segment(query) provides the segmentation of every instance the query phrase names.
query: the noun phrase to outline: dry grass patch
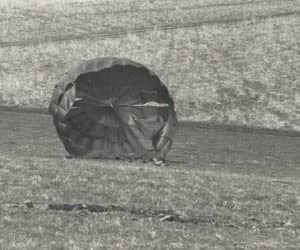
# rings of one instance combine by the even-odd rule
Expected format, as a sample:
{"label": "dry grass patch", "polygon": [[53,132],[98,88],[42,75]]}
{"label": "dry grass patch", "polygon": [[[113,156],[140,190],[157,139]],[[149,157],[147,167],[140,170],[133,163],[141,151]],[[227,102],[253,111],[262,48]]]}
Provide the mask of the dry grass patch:
{"label": "dry grass patch", "polygon": [[[129,2],[119,6],[107,1],[105,5],[96,7],[92,4],[76,5],[66,9],[54,4],[48,11],[39,6],[40,14],[36,13],[34,7],[25,10],[21,8],[5,10],[3,15],[6,22],[1,30],[5,41],[21,41],[28,40],[29,46],[20,45],[0,48],[0,68],[0,104],[42,107],[47,107],[54,84],[75,64],[83,60],[101,56],[113,56],[128,57],[144,64],[158,73],[169,88],[175,99],[177,111],[180,119],[230,124],[299,130],[299,90],[298,86],[299,66],[299,31],[298,5],[293,1],[288,3],[280,1],[261,1],[240,5],[226,5],[192,9],[192,4],[178,9],[169,10],[172,1],[163,2],[166,9],[147,11],[147,7],[162,8],[161,3],[155,1],[144,6],[137,6],[137,10],[131,11]],[[184,27],[179,29],[161,30],[159,28],[168,29],[170,25]],[[110,11],[128,9],[129,12],[116,14]],[[107,33],[115,38],[97,37]],[[54,37],[64,41],[49,42]],[[107,12],[106,16],[99,13],[102,9]],[[233,22],[233,19],[245,19],[245,21]],[[29,43],[41,40],[42,44]],[[147,28],[147,33],[138,31]],[[260,18],[264,15],[270,18]],[[236,1],[227,3],[236,4]]]}

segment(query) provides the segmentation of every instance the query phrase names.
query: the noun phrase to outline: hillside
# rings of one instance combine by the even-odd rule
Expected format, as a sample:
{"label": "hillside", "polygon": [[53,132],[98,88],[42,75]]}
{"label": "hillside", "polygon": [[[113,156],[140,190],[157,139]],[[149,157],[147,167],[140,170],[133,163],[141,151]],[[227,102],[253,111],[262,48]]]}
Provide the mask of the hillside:
{"label": "hillside", "polygon": [[298,0],[285,1],[275,0],[239,1],[235,0],[221,1],[190,1],[186,2],[174,0],[156,1],[57,1],[45,1],[41,4],[34,0],[25,4],[21,1],[1,1],[0,46],[0,105],[14,105],[47,108],[54,84],[75,64],[83,60],[101,56],[114,56],[127,57],[144,64],[155,71],[169,88],[174,98],[179,119],[212,123],[283,129],[288,130],[300,130],[300,85],[299,81],[300,49],[300,5]]}

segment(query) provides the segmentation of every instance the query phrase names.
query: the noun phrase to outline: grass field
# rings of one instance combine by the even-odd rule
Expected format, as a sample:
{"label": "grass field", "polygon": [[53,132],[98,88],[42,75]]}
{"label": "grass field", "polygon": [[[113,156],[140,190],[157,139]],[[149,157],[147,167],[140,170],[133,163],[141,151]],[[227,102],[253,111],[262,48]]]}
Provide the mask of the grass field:
{"label": "grass field", "polygon": [[[213,127],[187,123],[181,124],[174,147],[168,157],[168,166],[158,167],[149,163],[95,160],[68,159],[54,129],[50,116],[44,114],[1,111],[0,131],[1,135],[0,153],[0,249],[247,249],[297,249],[300,243],[300,197],[299,166],[300,160],[298,152],[300,134],[278,133],[266,130],[255,130]],[[185,138],[191,138],[188,142]]]}
{"label": "grass field", "polygon": [[21,1],[2,2],[0,18],[0,104],[5,105],[16,105],[46,108],[48,104],[54,84],[75,64],[83,60],[101,56],[123,56],[139,61],[154,70],[169,88],[174,97],[179,118],[183,120],[204,121],[213,123],[242,125],[290,130],[299,130],[300,113],[299,50],[300,5],[298,0],[283,1],[279,0],[236,1],[192,1],[186,2],[174,0],[158,1],[131,1],[47,1],[41,5],[32,0],[26,4]]}

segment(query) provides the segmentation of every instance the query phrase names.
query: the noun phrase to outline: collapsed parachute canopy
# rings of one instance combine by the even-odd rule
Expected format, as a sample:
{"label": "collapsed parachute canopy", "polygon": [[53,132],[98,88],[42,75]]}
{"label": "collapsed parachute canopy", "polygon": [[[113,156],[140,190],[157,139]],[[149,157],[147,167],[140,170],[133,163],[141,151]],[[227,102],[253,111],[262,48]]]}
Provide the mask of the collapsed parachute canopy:
{"label": "collapsed parachute canopy", "polygon": [[59,82],[55,87],[49,108],[50,112],[53,116],[55,125],[59,136],[68,152],[73,156],[96,158],[115,158],[128,159],[139,158],[146,159],[157,158],[164,159],[166,154],[170,150],[177,122],[173,102],[166,87],[162,83],[157,76],[142,65],[127,59],[117,58],[98,58],[83,63],[67,74],[66,78]]}

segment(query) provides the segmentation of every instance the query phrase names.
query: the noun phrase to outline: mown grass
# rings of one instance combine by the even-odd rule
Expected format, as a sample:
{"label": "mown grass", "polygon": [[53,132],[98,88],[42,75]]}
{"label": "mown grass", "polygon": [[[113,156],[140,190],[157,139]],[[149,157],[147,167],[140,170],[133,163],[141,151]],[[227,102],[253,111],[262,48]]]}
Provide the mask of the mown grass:
{"label": "mown grass", "polygon": [[[43,114],[8,112],[1,112],[0,177],[0,249],[207,249],[297,249],[300,242],[300,219],[298,211],[300,207],[299,158],[296,149],[299,142],[298,137],[238,132],[186,126],[181,128],[173,150],[168,158],[169,166],[157,167],[149,163],[119,161],[67,159],[65,151],[59,141],[49,116]],[[124,209],[94,213],[84,209],[71,211],[49,209],[49,204],[78,204],[97,205],[107,207],[114,205]],[[171,220],[175,213],[181,220]],[[164,216],[154,215],[162,210]],[[131,210],[147,212],[132,213]],[[171,219],[164,217],[169,214]]]}
{"label": "mown grass", "polygon": [[[137,163],[125,164],[120,162],[82,161],[55,159],[42,160],[37,158],[13,160],[1,157],[1,161],[5,163],[1,170],[2,174],[1,186],[1,243],[4,249],[51,249],[50,246],[62,249],[96,249],[100,247],[112,249],[198,249],[202,247],[208,249],[240,248],[253,249],[261,248],[278,249],[297,247],[299,243],[300,220],[298,215],[300,184],[294,180],[289,180],[284,183],[279,183],[274,179],[236,175],[229,175],[213,172],[201,172],[201,165],[197,171],[183,170],[179,171],[171,168],[160,168]],[[157,218],[145,218],[121,212],[92,213],[83,211],[52,211],[41,205],[49,203],[113,204],[128,207],[156,210],[171,209],[185,218],[200,218],[200,224],[161,221]],[[40,205],[33,208],[27,208],[23,202],[29,200]]]}
{"label": "mown grass", "polygon": [[[3,7],[3,27],[1,31],[4,42],[22,41],[29,40],[29,46],[22,45],[0,48],[1,61],[0,86],[0,99],[2,104],[41,107],[47,107],[54,84],[74,65],[83,60],[101,56],[114,56],[127,57],[142,63],[155,71],[169,88],[174,97],[179,118],[184,120],[207,121],[217,123],[299,130],[299,66],[299,14],[299,7],[296,1],[259,1],[243,5],[217,6],[191,9],[193,2],[189,6],[177,1],[147,1],[139,4],[130,1],[116,2],[105,1],[102,5],[94,2],[78,4],[66,4],[40,5]],[[186,27],[173,30],[160,30],[159,26],[172,24]],[[124,33],[113,38],[98,37],[93,35],[103,33]],[[71,36],[70,40],[55,42],[44,42],[54,37]],[[201,1],[197,5],[221,4],[220,1],[212,3]],[[35,41],[41,39],[43,43],[30,45],[31,39]],[[135,33],[140,28],[150,28],[144,33]],[[192,26],[199,21],[201,26],[186,28]],[[233,18],[241,21],[226,23]],[[237,1],[229,1],[224,4],[237,3]],[[260,18],[261,15],[272,16],[268,18]],[[172,9],[174,3],[176,8]]]}

